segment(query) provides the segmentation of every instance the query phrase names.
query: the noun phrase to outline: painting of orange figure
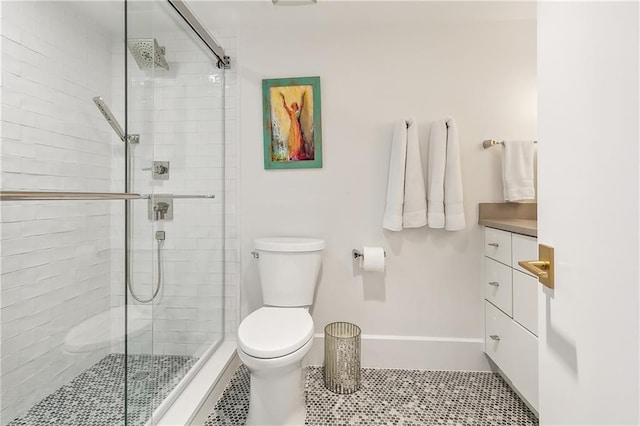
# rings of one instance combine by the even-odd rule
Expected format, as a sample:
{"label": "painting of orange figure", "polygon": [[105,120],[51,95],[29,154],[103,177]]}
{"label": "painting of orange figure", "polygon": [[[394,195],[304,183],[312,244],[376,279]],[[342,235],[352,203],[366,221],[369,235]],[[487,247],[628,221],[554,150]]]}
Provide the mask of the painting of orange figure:
{"label": "painting of orange figure", "polygon": [[264,143],[265,169],[290,168],[304,168],[321,167],[320,104],[320,92],[319,77],[303,77],[299,78],[275,79],[263,80]]}

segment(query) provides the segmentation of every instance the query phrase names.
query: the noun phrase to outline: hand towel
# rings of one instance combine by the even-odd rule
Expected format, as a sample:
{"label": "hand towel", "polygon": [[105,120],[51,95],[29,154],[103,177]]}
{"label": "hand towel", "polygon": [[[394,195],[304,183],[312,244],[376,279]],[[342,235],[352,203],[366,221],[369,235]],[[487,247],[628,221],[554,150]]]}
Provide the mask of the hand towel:
{"label": "hand towel", "polygon": [[446,155],[446,160],[444,184],[444,204],[445,230],[454,231],[465,228],[465,219],[463,205],[463,190],[460,159],[460,152],[457,125],[453,118],[448,118],[446,122],[447,132]]}
{"label": "hand towel", "polygon": [[407,145],[407,127],[404,120],[396,125],[392,141],[388,180],[386,203],[385,211],[383,221],[383,228],[393,231],[402,231],[403,210],[405,187],[405,172]]}
{"label": "hand towel", "polygon": [[509,201],[530,200],[535,198],[533,162],[534,154],[534,148],[533,141],[504,141],[503,156],[503,188],[505,201]]}
{"label": "hand towel", "polygon": [[452,231],[463,229],[466,225],[463,207],[463,194],[457,126],[453,118],[447,118],[433,123],[430,136],[427,184],[427,197],[428,227],[437,229],[442,228]]}
{"label": "hand towel", "polygon": [[[424,178],[419,147],[417,124],[414,118],[409,118],[406,122],[406,156],[405,167],[404,200],[402,220],[402,228],[415,228],[427,225],[427,205]],[[399,125],[405,124],[404,122]]]}

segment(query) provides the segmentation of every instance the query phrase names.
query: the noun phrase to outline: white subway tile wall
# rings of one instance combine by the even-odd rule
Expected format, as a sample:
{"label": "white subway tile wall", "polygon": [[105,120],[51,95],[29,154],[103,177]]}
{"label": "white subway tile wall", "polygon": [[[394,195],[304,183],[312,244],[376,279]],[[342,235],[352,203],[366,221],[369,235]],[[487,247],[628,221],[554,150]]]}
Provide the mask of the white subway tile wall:
{"label": "white subway tile wall", "polygon": [[[132,283],[137,295],[149,298],[157,277],[155,230],[167,231],[162,252],[162,287],[154,305],[138,308],[130,325],[129,352],[201,356],[217,338],[234,336],[237,325],[237,290],[239,272],[237,200],[237,125],[234,114],[223,114],[224,100],[237,96],[235,70],[226,71],[226,77],[208,60],[187,35],[178,31],[154,34],[166,49],[169,72],[155,71],[151,82],[149,73],[134,69],[135,63],[129,55],[131,72],[129,133],[140,133],[141,144],[133,147],[133,190],[140,193],[215,194],[216,199],[174,200],[174,220],[149,222],[147,200],[133,201]],[[0,167],[3,190],[124,191],[124,148],[90,100],[95,96],[102,95],[124,127],[124,48],[121,35],[103,29],[98,19],[83,15],[76,2],[41,2],[1,2],[2,96]],[[1,423],[5,424],[111,352],[123,352],[121,339],[102,349],[76,355],[64,352],[64,338],[76,324],[124,303],[124,202],[100,202],[43,202],[3,202],[0,210],[2,349],[0,363],[2,402]],[[153,160],[171,161],[170,181],[152,181],[148,168]],[[111,309],[112,338],[117,338],[123,328],[122,310]],[[213,34],[232,56],[236,52],[234,34]]]}

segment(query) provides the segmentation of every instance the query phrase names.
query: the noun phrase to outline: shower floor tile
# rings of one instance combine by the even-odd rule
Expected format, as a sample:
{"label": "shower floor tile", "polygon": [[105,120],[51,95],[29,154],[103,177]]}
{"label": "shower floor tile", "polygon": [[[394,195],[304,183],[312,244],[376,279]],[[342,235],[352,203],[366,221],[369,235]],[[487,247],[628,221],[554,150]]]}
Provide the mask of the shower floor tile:
{"label": "shower floor tile", "polygon": [[[125,354],[110,354],[93,366],[31,408],[24,416],[14,419],[8,426],[64,425],[75,426],[103,425],[108,426],[124,425],[124,374]],[[150,416],[152,412],[177,384],[198,359],[186,356],[132,355],[128,359],[128,374],[129,378],[127,411],[128,425],[143,425]]]}
{"label": "shower floor tile", "polygon": [[[330,425],[413,425],[538,426],[538,420],[498,374],[485,372],[470,372],[363,369],[361,390],[349,395],[340,395],[332,393],[324,387],[322,367],[308,367],[305,389],[307,411],[306,424],[311,426]],[[236,426],[244,424],[248,409],[248,399],[250,382],[248,370],[242,365],[237,371],[205,423],[206,426]]]}

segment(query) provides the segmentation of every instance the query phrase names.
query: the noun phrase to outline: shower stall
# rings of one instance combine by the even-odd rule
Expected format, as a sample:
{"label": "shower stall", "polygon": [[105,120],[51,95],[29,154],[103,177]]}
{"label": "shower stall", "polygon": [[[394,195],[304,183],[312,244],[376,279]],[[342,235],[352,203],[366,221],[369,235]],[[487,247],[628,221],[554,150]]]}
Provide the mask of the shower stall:
{"label": "shower stall", "polygon": [[122,1],[1,1],[0,49],[2,53],[0,148],[0,306],[0,425],[153,425],[168,405],[215,352],[225,338],[225,276],[229,276],[225,248],[231,240],[225,231],[234,220],[225,206],[227,173],[225,166],[225,73],[229,57],[180,0]]}

